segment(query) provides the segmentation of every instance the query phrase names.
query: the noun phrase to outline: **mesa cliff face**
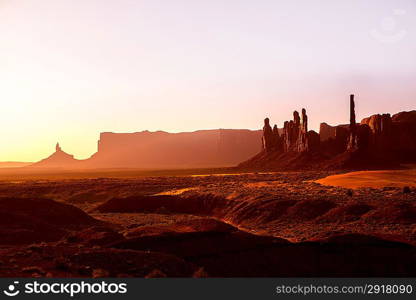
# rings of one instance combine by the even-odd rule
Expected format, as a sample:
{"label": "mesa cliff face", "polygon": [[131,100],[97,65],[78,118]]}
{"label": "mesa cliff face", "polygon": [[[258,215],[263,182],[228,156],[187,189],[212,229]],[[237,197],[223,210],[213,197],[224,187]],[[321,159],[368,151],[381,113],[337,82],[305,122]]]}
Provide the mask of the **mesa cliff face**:
{"label": "mesa cliff face", "polygon": [[261,148],[261,131],[222,129],[217,130],[204,130],[192,132],[174,133],[169,133],[160,131],[156,132],[120,133],[102,133],[99,141],[98,152],[85,162],[85,166],[92,167],[117,167],[160,168],[182,168],[209,167],[232,166],[248,158],[258,152]]}
{"label": "mesa cliff face", "polygon": [[337,169],[350,168],[355,169],[378,168],[397,166],[401,163],[416,162],[416,111],[402,112],[392,116],[388,114],[376,114],[364,119],[360,123],[356,122],[354,95],[350,95],[350,124],[346,125],[331,126],[326,123],[321,123],[319,134],[313,131],[308,131],[308,117],[304,108],[301,117],[296,110],[293,114],[293,120],[284,122],[283,134],[272,130],[267,117],[264,121],[263,134],[263,148],[261,152],[252,158],[240,164],[241,168],[284,169],[324,168]]}

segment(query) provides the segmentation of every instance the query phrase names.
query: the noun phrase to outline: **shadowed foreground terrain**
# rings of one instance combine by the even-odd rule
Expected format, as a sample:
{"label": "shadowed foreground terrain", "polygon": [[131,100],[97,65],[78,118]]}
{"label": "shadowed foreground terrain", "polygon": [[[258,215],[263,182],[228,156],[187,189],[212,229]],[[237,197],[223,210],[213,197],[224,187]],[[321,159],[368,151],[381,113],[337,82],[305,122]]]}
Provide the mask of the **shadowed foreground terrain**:
{"label": "shadowed foreground terrain", "polygon": [[175,277],[302,276],[416,276],[416,192],[414,188],[405,189],[388,185],[377,188],[359,188],[351,190],[340,187],[320,185],[314,181],[334,174],[330,172],[304,172],[256,173],[221,175],[188,175],[123,178],[43,179],[0,182],[0,276],[104,277],[108,276]]}

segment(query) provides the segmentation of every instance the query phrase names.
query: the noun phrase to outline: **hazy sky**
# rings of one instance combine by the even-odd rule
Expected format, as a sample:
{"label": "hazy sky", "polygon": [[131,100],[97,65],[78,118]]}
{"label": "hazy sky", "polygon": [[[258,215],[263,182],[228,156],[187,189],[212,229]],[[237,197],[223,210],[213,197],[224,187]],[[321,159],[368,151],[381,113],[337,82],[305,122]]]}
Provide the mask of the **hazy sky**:
{"label": "hazy sky", "polygon": [[374,113],[416,109],[416,1],[316,0],[117,0],[0,0],[0,161],[36,161],[53,152],[56,141],[60,141],[63,149],[79,158],[86,158],[96,151],[99,133],[104,131],[125,132],[164,130],[172,132],[219,128],[261,128],[264,117],[269,116],[280,128],[285,120],[291,118],[294,109],[307,108],[312,129],[318,129],[320,121],[334,124],[348,122],[348,99],[350,92],[357,95],[358,119]]}

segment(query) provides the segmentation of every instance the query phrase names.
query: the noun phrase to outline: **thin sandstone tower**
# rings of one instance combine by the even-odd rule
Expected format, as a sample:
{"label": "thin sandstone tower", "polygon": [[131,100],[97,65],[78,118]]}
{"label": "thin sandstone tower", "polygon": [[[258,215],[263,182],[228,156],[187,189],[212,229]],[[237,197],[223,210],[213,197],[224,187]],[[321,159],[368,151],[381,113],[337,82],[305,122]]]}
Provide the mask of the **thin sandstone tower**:
{"label": "thin sandstone tower", "polygon": [[350,140],[349,147],[350,149],[354,149],[356,146],[356,122],[355,107],[354,94],[351,94],[350,97]]}

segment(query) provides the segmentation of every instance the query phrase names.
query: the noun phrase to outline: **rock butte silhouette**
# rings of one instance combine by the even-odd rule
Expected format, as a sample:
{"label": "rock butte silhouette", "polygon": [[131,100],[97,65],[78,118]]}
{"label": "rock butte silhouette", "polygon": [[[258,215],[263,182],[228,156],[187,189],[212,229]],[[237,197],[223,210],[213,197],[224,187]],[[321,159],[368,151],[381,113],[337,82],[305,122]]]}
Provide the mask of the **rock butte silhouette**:
{"label": "rock butte silhouette", "polygon": [[62,150],[59,144],[60,143],[57,143],[55,148],[55,152],[53,154],[46,158],[30,166],[33,167],[45,167],[49,168],[64,167],[70,168],[80,161],[74,158],[74,156],[67,153]]}
{"label": "rock butte silhouette", "polygon": [[284,122],[282,135],[277,129],[276,125],[271,129],[269,117],[264,120],[262,143],[262,151],[252,158],[240,164],[239,167],[244,168],[283,169],[302,169],[306,168],[317,169],[360,169],[393,167],[403,163],[416,162],[416,111],[401,112],[392,116],[388,114],[376,114],[364,119],[360,123],[356,122],[354,95],[350,95],[350,124],[346,125],[331,126],[321,122],[319,134],[312,130],[308,131],[308,117],[305,109],[302,109],[302,118],[296,110],[293,114],[293,120]]}
{"label": "rock butte silhouette", "polygon": [[98,143],[98,151],[87,160],[78,160],[63,151],[57,143],[56,153],[30,166],[41,168],[64,168],[69,169],[86,168],[186,168],[209,167],[229,167],[237,165],[242,169],[272,169],[276,170],[297,169],[358,169],[395,167],[401,163],[416,162],[416,111],[401,112],[392,116],[388,114],[376,114],[364,119],[359,123],[356,122],[354,95],[350,95],[350,124],[331,126],[326,123],[321,123],[319,133],[308,129],[308,118],[306,109],[302,109],[301,114],[297,111],[293,111],[293,120],[285,121],[282,129],[271,127],[269,118],[265,119],[262,131],[224,129],[177,133],[169,133],[161,131],[153,132],[146,131],[134,133],[115,133],[107,132],[101,133]]}
{"label": "rock butte silhouette", "polygon": [[107,132],[101,133],[98,143],[98,151],[89,158],[84,160],[78,160],[66,153],[57,145],[56,151],[51,156],[30,166],[32,168],[54,168],[77,169],[110,168],[141,168],[145,169],[168,168],[182,168],[215,167],[233,166],[253,156],[261,150],[261,130],[215,129],[217,130],[202,130],[193,132],[171,133],[161,131],[153,132],[146,131],[133,133],[117,133]]}

